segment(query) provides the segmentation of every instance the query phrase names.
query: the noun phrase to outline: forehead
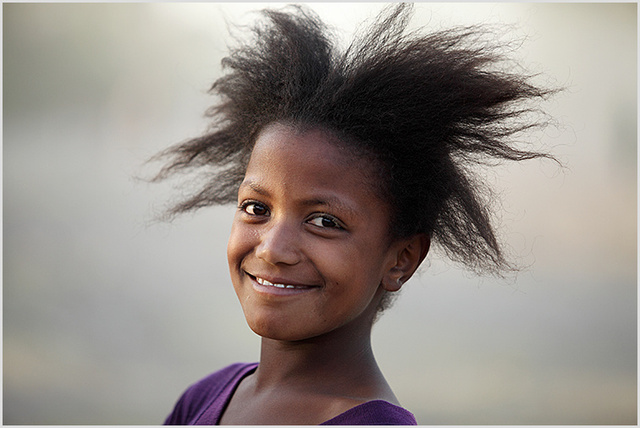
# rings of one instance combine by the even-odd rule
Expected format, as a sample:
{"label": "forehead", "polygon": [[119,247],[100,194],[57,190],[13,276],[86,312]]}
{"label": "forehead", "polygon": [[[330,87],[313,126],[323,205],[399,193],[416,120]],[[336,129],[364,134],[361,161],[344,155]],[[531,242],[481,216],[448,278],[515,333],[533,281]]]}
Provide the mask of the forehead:
{"label": "forehead", "polygon": [[259,135],[255,143],[247,169],[247,176],[259,173],[263,175],[271,172],[282,175],[292,179],[297,177],[302,179],[333,183],[336,177],[363,185],[367,184],[372,188],[373,163],[364,156],[356,154],[354,150],[329,132],[316,128],[301,130],[282,124],[272,124],[264,129]]}
{"label": "forehead", "polygon": [[253,149],[252,156],[257,152],[263,152],[269,150],[275,155],[281,152],[286,155],[286,153],[295,150],[305,151],[310,158],[313,155],[319,155],[323,158],[330,158],[331,161],[337,164],[347,164],[363,160],[361,156],[356,155],[354,151],[347,144],[332,133],[323,129],[315,127],[311,128],[304,128],[278,123],[274,123],[265,127],[259,134]]}
{"label": "forehead", "polygon": [[374,207],[378,210],[387,211],[387,203],[381,196],[373,163],[367,157],[357,154],[344,143],[330,133],[318,128],[301,130],[286,125],[274,124],[264,129],[256,140],[241,188],[253,187],[254,191],[258,187],[291,200],[296,199],[340,199],[365,209]]}

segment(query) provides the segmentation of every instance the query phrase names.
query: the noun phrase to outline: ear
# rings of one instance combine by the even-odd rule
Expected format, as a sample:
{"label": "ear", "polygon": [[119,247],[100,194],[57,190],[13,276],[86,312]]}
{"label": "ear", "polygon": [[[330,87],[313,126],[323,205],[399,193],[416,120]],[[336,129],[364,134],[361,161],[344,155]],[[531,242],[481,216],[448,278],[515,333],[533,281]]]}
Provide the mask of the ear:
{"label": "ear", "polygon": [[418,234],[409,238],[399,241],[393,245],[392,252],[394,258],[392,267],[386,273],[382,280],[382,285],[385,290],[390,291],[398,291],[411,277],[415,272],[426,256],[430,246],[430,237],[426,234]]}

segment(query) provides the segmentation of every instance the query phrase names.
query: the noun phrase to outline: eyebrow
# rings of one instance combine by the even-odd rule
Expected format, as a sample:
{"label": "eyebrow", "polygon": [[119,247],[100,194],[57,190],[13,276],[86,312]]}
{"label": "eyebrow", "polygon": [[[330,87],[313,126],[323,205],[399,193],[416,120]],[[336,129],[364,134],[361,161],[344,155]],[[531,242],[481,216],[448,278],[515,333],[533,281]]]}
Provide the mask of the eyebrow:
{"label": "eyebrow", "polygon": [[240,185],[240,190],[244,187],[248,187],[252,190],[261,195],[265,196],[269,196],[269,192],[261,186],[261,185],[254,181],[243,181]]}
{"label": "eyebrow", "polygon": [[[339,198],[331,195],[321,195],[323,196],[302,200],[300,203],[301,206],[309,207],[314,206],[324,206],[335,209],[341,212],[346,212],[348,216],[357,217],[358,215],[357,211]],[[270,192],[258,183],[252,180],[243,182],[240,186],[240,188],[247,187],[259,194],[266,197],[270,196]]]}
{"label": "eyebrow", "polygon": [[357,217],[357,211],[350,206],[338,198],[328,195],[321,198],[316,198],[302,201],[301,205],[310,207],[315,206],[324,206],[335,209],[341,213],[346,213],[347,216],[352,217]]}

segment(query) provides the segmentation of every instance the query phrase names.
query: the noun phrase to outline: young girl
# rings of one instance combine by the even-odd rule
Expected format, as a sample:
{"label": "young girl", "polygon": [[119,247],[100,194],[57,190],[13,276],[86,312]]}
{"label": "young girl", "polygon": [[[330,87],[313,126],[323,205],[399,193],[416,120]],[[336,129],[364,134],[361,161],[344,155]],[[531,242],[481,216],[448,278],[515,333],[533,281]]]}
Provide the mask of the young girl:
{"label": "young girl", "polygon": [[375,361],[370,341],[372,324],[423,261],[431,245],[440,247],[447,256],[478,272],[499,274],[515,268],[502,255],[489,221],[486,196],[469,167],[498,159],[521,160],[548,155],[514,148],[512,136],[539,123],[525,122],[532,110],[521,102],[546,96],[551,92],[531,85],[526,77],[501,71],[498,51],[482,41],[480,28],[464,28],[428,34],[405,33],[412,8],[401,3],[385,10],[374,25],[340,54],[322,23],[306,8],[294,7],[286,11],[264,11],[265,20],[253,27],[254,39],[234,49],[222,63],[228,72],[211,87],[220,100],[208,113],[214,119],[210,133],[174,147],[161,154],[169,161],[157,179],[182,171],[201,170],[206,185],[170,211],[175,214],[214,204],[237,201],[238,206],[228,244],[228,259],[231,278],[249,327],[262,338],[259,364],[233,364],[193,384],[181,397],[165,424],[368,424],[417,424],[411,412],[402,408]]}

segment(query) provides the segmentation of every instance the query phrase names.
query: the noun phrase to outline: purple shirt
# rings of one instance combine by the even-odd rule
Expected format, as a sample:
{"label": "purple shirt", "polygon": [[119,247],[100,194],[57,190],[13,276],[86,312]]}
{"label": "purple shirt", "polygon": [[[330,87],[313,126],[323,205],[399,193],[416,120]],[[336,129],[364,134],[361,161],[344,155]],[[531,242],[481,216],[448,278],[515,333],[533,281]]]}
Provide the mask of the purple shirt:
{"label": "purple shirt", "polygon": [[[236,363],[206,377],[188,388],[179,399],[172,412],[165,421],[164,425],[215,425],[219,424],[221,416],[236,388],[243,378],[256,370],[257,363],[244,364]],[[375,400],[358,405],[331,419],[322,423],[322,425],[417,425],[414,415],[405,409],[382,400]]]}

